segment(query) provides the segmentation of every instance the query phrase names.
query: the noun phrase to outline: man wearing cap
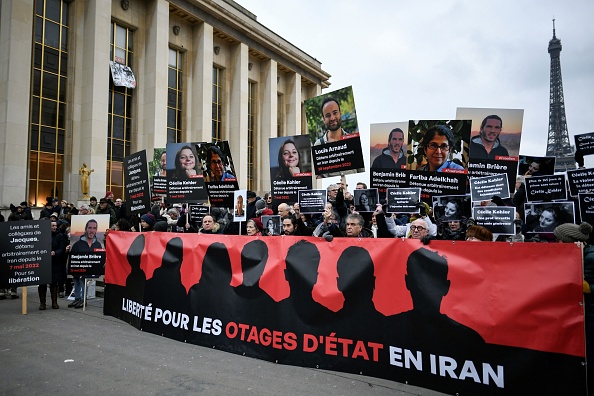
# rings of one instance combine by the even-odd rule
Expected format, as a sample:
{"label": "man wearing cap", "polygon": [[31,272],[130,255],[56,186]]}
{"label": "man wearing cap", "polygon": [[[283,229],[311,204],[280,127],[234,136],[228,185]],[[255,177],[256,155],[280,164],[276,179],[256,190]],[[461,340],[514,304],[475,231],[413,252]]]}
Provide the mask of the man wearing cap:
{"label": "man wearing cap", "polygon": [[125,207],[121,198],[119,198],[115,200],[113,209],[115,213],[118,220],[126,217],[126,211]]}
{"label": "man wearing cap", "polygon": [[27,202],[24,201],[20,203],[20,205],[23,211],[23,216],[22,216],[24,220],[32,220],[34,219],[30,208],[27,203]]}
{"label": "man wearing cap", "polygon": [[111,191],[107,191],[105,197],[110,207],[113,209],[115,205],[114,202],[114,193]]}
{"label": "man wearing cap", "polygon": [[247,219],[249,219],[257,216],[256,213],[256,202],[258,198],[257,197],[256,193],[252,191],[247,191],[247,208],[246,206]]}
{"label": "man wearing cap", "polygon": [[95,213],[96,209],[98,208],[97,199],[95,196],[92,196],[90,199],[89,208],[89,212],[91,213]]}
{"label": "man wearing cap", "polygon": [[40,215],[40,219],[47,218],[48,220],[53,212],[52,209],[52,202],[51,198],[48,198],[45,204],[45,205],[44,209],[41,210]]}
{"label": "man wearing cap", "polygon": [[154,215],[150,213],[147,213],[141,216],[140,225],[143,232],[152,231],[156,221],[156,219]]}
{"label": "man wearing cap", "polygon": [[116,223],[117,222],[117,218],[114,210],[110,207],[107,199],[105,198],[100,198],[99,208],[95,210],[96,215],[97,214],[109,214],[110,218],[109,223],[110,223],[110,227]]}

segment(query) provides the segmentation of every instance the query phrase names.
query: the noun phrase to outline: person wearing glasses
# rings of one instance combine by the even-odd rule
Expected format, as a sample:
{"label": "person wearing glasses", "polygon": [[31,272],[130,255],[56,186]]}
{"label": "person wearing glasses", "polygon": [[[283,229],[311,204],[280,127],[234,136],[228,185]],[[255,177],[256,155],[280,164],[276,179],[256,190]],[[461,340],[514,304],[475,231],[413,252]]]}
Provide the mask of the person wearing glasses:
{"label": "person wearing glasses", "polygon": [[499,136],[502,130],[502,119],[496,115],[489,115],[484,118],[481,124],[479,135],[471,138],[470,145],[470,157],[477,159],[495,159],[500,156],[509,156],[508,150],[502,146]]}
{"label": "person wearing glasses", "polygon": [[377,234],[378,238],[403,237],[422,240],[426,242],[437,235],[437,227],[431,220],[424,210],[422,208],[419,214],[420,217],[405,225],[396,225],[393,217],[385,215],[381,204],[377,204],[374,214],[376,219],[377,227]]}
{"label": "person wearing glasses", "polygon": [[435,125],[427,130],[419,145],[419,149],[422,149],[425,157],[427,161],[426,164],[417,169],[422,171],[441,172],[445,169],[450,169],[463,170],[464,167],[452,161],[452,153],[454,142],[454,138],[450,129],[444,125]]}
{"label": "person wearing glasses", "polygon": [[223,181],[235,181],[236,177],[230,172],[226,171],[227,163],[226,156],[222,152],[217,146],[210,146],[207,151],[207,164],[209,172],[211,176],[210,181],[214,181],[218,182]]}

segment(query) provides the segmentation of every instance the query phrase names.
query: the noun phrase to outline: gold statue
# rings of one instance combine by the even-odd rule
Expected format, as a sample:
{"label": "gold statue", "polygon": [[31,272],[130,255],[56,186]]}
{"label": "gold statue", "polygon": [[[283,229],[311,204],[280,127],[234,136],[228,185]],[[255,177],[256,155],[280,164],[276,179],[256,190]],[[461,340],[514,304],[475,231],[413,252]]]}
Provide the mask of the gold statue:
{"label": "gold statue", "polygon": [[81,175],[81,190],[84,198],[88,199],[89,198],[89,177],[92,172],[94,172],[94,169],[88,169],[86,164],[84,162],[83,165],[79,170],[79,175]]}

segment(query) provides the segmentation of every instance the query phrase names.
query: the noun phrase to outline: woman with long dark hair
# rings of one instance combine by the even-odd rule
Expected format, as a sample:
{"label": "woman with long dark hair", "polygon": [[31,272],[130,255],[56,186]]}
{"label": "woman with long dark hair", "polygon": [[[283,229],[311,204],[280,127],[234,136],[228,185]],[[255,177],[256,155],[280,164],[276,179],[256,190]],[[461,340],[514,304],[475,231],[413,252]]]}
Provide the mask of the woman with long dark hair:
{"label": "woman with long dark hair", "polygon": [[280,146],[278,154],[278,166],[279,168],[277,174],[277,178],[290,178],[295,177],[295,175],[301,172],[300,156],[295,144],[293,140],[288,139]]}

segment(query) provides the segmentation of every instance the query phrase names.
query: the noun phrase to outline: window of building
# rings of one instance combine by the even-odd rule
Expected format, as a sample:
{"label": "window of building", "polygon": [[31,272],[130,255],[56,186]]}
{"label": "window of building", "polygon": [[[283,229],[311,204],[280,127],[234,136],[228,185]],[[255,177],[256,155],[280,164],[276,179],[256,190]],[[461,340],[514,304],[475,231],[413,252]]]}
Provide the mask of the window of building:
{"label": "window of building", "polygon": [[222,91],[222,69],[215,66],[213,68],[213,79],[212,96],[212,142],[217,142],[222,140]]}
{"label": "window of building", "polygon": [[63,198],[63,170],[65,139],[65,123],[69,26],[68,13],[68,5],[65,1],[35,0],[32,78],[30,98],[29,130],[29,161],[28,198],[29,203],[36,206],[43,206],[47,197]]}
{"label": "window of building", "polygon": [[[120,86],[115,86],[110,77],[108,112],[108,126],[106,191],[112,191],[116,197],[123,197],[123,158],[130,154],[132,114],[132,89]],[[132,31],[112,21],[110,40],[110,60],[130,66],[133,53]]]}
{"label": "window of building", "polygon": [[169,48],[168,80],[167,116],[167,143],[176,143],[181,142],[182,128],[181,130],[182,110],[182,53],[175,49]]}
{"label": "window of building", "polygon": [[255,124],[256,114],[256,83],[254,82],[248,81],[248,131],[247,169],[247,189],[254,191],[256,188],[255,182],[256,176],[256,166],[255,161],[257,157],[257,141]]}

